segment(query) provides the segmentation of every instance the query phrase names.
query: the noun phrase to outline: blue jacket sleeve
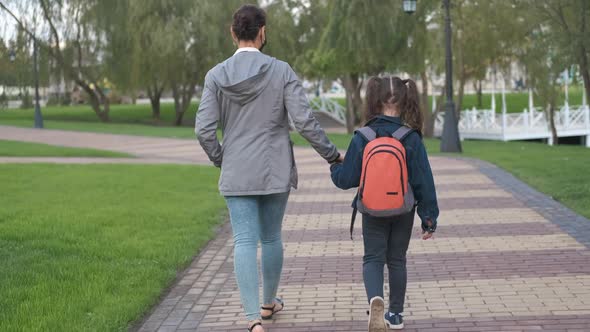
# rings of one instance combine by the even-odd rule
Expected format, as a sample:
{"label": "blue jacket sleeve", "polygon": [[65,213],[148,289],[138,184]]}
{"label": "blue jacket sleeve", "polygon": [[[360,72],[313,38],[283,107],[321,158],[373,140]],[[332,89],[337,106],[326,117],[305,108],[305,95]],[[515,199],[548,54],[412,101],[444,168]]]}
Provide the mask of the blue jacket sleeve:
{"label": "blue jacket sleeve", "polygon": [[356,134],[353,138],[346,153],[343,163],[339,163],[331,165],[331,177],[334,184],[339,188],[344,190],[359,186],[362,168],[363,149],[366,142],[360,135]]}
{"label": "blue jacket sleeve", "polygon": [[421,138],[416,132],[407,137],[406,145],[409,177],[410,184],[417,202],[417,212],[422,222],[422,230],[426,229],[426,223],[429,219],[432,223],[432,228],[436,229],[439,212],[436,193],[432,171],[429,162],[425,147]]}

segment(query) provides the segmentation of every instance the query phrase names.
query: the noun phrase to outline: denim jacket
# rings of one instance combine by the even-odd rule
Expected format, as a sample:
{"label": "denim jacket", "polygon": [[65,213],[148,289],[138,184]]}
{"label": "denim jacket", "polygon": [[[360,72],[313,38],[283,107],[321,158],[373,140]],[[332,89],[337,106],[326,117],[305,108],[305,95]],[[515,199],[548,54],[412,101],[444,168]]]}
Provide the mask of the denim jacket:
{"label": "denim jacket", "polygon": [[[406,150],[409,179],[417,204],[417,212],[422,222],[422,228],[426,229],[426,223],[429,219],[433,224],[432,229],[436,229],[439,212],[433,176],[426,151],[420,134],[416,132],[411,132],[402,142]],[[362,159],[365,146],[369,143],[359,134],[355,134],[350,144],[343,163],[331,165],[331,175],[333,183],[340,189],[348,189],[359,186],[362,168]],[[378,137],[387,136],[391,136],[396,130],[402,126],[401,118],[397,117],[392,117],[383,115],[379,115],[368,123],[367,125],[376,131]],[[353,203],[353,208],[356,203],[356,198]]]}

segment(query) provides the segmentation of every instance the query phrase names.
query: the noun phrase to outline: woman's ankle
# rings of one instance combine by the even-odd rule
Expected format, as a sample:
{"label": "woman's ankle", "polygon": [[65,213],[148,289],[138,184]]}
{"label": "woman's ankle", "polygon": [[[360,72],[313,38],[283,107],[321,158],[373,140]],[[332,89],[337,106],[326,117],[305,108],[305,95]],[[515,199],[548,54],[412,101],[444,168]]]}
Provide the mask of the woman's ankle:
{"label": "woman's ankle", "polygon": [[262,324],[262,320],[260,319],[255,319],[257,320],[252,320],[248,322],[248,329],[251,330],[253,331],[251,332],[260,332],[264,331],[264,330],[261,324]]}

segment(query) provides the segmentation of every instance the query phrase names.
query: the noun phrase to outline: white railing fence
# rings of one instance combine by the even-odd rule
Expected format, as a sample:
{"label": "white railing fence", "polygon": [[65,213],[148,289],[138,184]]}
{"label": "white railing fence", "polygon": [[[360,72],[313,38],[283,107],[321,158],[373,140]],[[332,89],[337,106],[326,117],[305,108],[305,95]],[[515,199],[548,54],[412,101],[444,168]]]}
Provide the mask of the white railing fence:
{"label": "white railing fence", "polygon": [[[520,113],[505,113],[497,114],[492,110],[480,110],[474,109],[462,111],[459,123],[459,131],[462,139],[481,139],[504,140],[502,141],[528,139],[551,138],[551,133],[546,113],[543,109],[533,107]],[[573,106],[566,105],[555,113],[555,124],[559,137],[576,136],[586,136],[586,143],[590,148],[590,109],[589,105]],[[435,120],[435,135],[440,136],[444,125],[444,113],[438,113]]]}
{"label": "white railing fence", "polygon": [[461,112],[460,123],[462,123],[463,128],[471,130],[474,129],[481,129],[486,128],[497,127],[496,117],[494,110],[478,110],[474,108],[471,110],[466,110]]}
{"label": "white railing fence", "polygon": [[321,96],[319,97],[313,97],[309,98],[312,109],[316,112],[320,112],[326,114],[339,123],[346,126],[346,113],[345,109],[342,105],[335,101],[330,98]]}

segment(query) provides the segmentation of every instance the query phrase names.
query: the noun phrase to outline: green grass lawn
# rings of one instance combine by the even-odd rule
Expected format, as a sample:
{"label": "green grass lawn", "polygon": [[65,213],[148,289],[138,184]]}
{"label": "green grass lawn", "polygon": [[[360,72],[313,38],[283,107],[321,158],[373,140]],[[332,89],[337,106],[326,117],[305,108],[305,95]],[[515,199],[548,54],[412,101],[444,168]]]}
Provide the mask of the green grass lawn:
{"label": "green grass lawn", "polygon": [[[521,112],[526,108],[528,108],[528,92],[515,93],[511,92],[506,94],[507,113],[517,113]],[[569,96],[569,105],[582,105],[582,91],[581,87],[570,87]],[[477,95],[473,94],[464,95],[463,105],[463,109],[479,108],[477,104]],[[483,109],[491,109],[491,94],[482,94],[482,99]],[[496,108],[497,112],[501,112],[502,108],[502,99],[499,91],[496,95]],[[558,100],[558,105],[563,105],[565,98],[565,94],[563,91]],[[540,100],[535,96],[534,101],[534,106],[542,106]],[[432,103],[432,98],[430,98],[430,110]]]}
{"label": "green grass lawn", "polygon": [[[49,129],[103,133],[129,135],[176,138],[195,138],[194,129],[191,127],[158,126],[136,124],[114,123],[90,122],[79,121],[44,120],[44,128]],[[16,119],[3,120],[0,114],[0,125],[5,125],[21,127],[32,127],[32,123],[28,120]]]}
{"label": "green grass lawn", "polygon": [[[151,116],[151,109],[149,105],[112,105],[110,114],[111,122],[107,123],[101,123],[88,105],[46,107],[42,109],[45,128],[52,129],[94,132],[120,134],[163,137],[194,138],[194,132],[191,126],[176,127],[172,125],[174,114],[173,104],[162,104],[161,121],[154,121]],[[29,109],[0,110],[0,125],[6,125],[22,127],[33,127],[34,110]],[[193,123],[197,105],[193,105],[187,111],[185,117],[186,123]]]}
{"label": "green grass lawn", "polygon": [[[140,124],[144,124],[156,126],[162,126],[171,125],[174,120],[174,105],[169,103],[161,103],[161,118],[159,121],[152,119],[151,105],[131,105],[127,104],[117,105],[111,105],[110,116],[111,123]],[[98,122],[99,120],[89,105],[75,105],[71,106],[50,106],[41,108],[44,120],[58,121],[85,122]],[[12,120],[23,120],[31,122],[34,117],[34,109],[10,109],[10,110],[0,110],[0,123]],[[186,119],[189,124],[194,120],[194,115],[198,106],[194,102],[185,113]]]}
{"label": "green grass lawn", "polygon": [[179,269],[185,268],[193,257],[212,235],[214,227],[223,217],[224,201],[217,193],[218,170],[212,167],[160,165],[156,166],[134,165],[8,165],[0,165],[0,260],[0,331],[126,331],[130,322],[139,318],[157,301],[163,289],[173,281]]}
{"label": "green grass lawn", "polygon": [[[582,146],[562,145],[552,147],[545,144],[528,142],[463,141],[464,156],[486,160],[506,170],[538,190],[547,194],[585,217],[590,218],[590,171],[589,173],[590,149]],[[439,141],[429,143],[430,151],[439,151]]]}
{"label": "green grass lawn", "polygon": [[7,157],[121,157],[119,158],[131,157],[130,155],[123,153],[82,148],[75,148],[54,146],[43,144],[21,142],[4,140],[0,140],[0,156]]}

